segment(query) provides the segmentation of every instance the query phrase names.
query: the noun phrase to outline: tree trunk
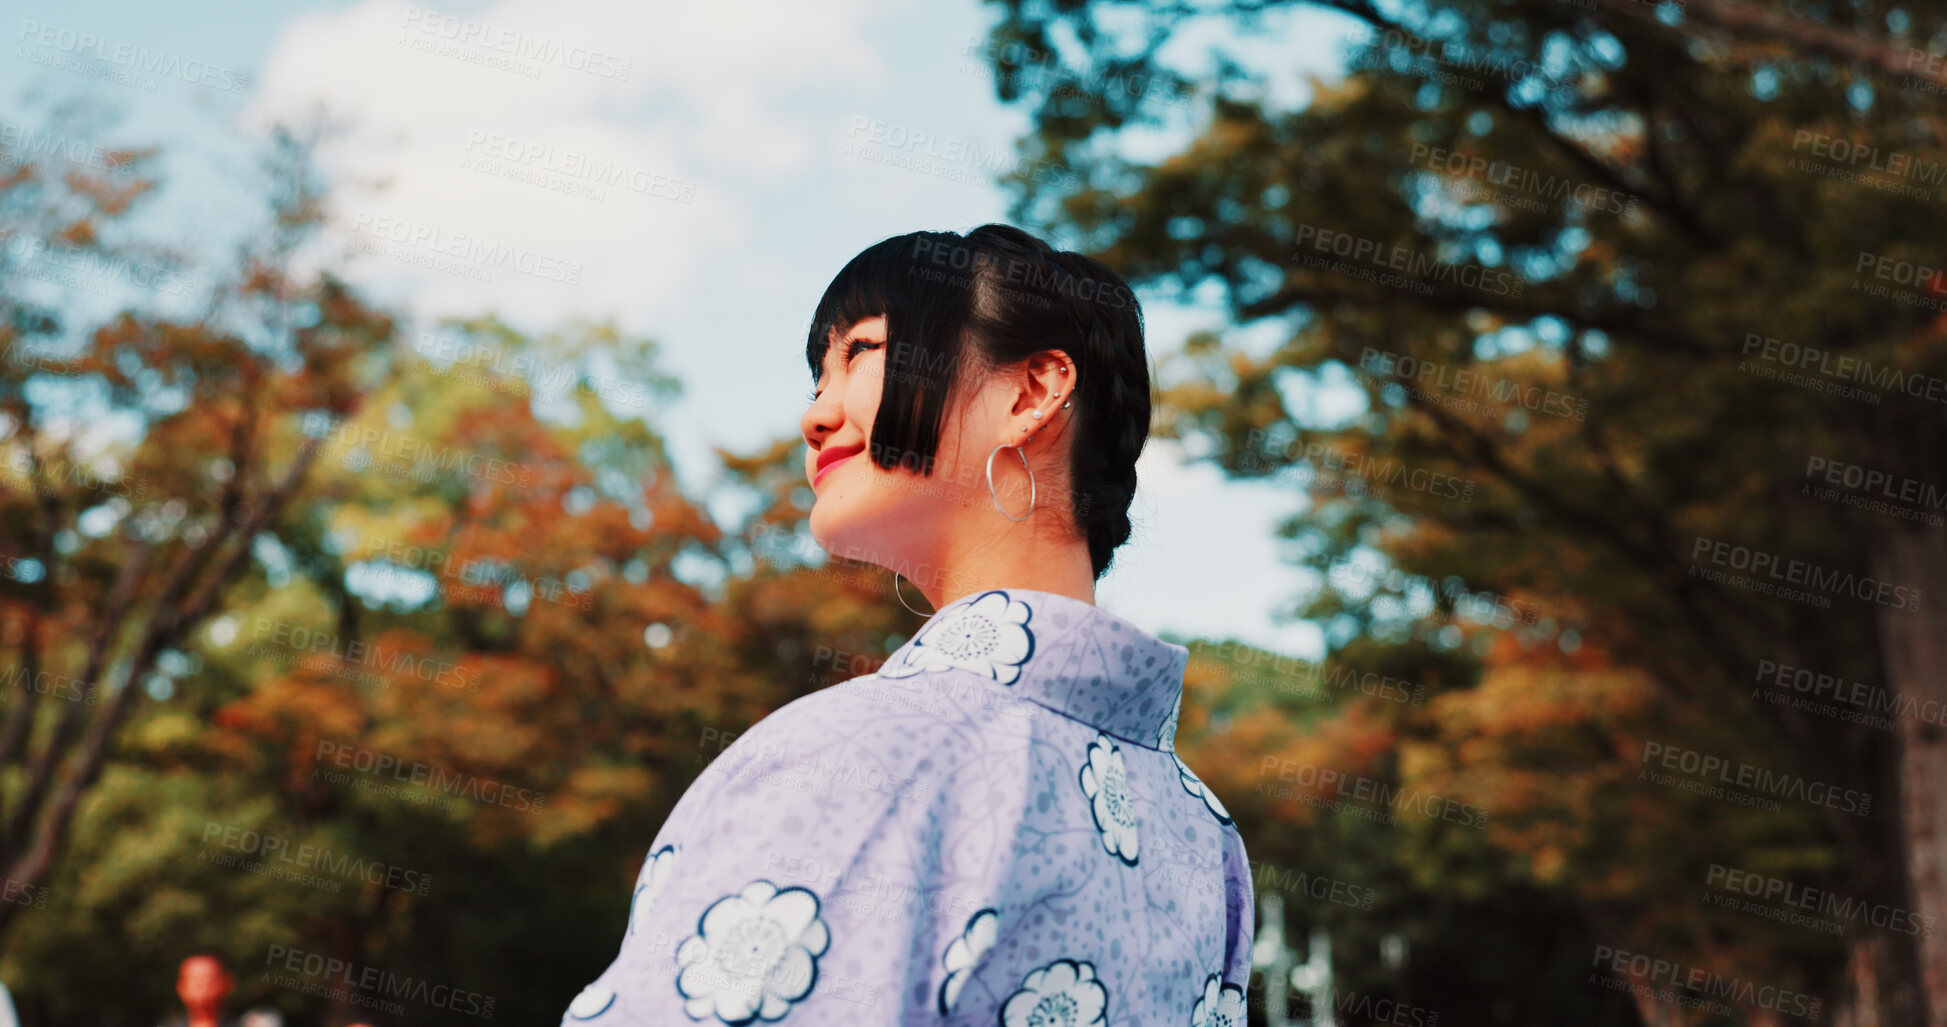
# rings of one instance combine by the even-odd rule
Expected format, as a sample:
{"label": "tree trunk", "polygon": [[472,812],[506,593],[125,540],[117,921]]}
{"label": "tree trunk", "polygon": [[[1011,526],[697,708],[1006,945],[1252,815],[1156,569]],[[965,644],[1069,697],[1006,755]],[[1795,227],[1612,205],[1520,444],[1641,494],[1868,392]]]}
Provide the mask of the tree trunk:
{"label": "tree trunk", "polygon": [[1833,1027],[1893,1027],[1886,1014],[1889,1003],[1884,1000],[1888,990],[1898,984],[1891,958],[1890,938],[1876,932],[1862,936],[1850,949],[1845,977],[1846,993],[1834,1010],[1832,1018]]}
{"label": "tree trunk", "polygon": [[1895,527],[1875,532],[1874,569],[1876,579],[1925,590],[1917,610],[1881,607],[1877,620],[1888,689],[1902,699],[1894,717],[1900,785],[1897,805],[1911,913],[1918,914],[1923,929],[1913,939],[1925,1012],[1923,1022],[1934,1027],[1947,1027],[1947,731],[1935,721],[1947,703],[1947,587],[1947,528]]}

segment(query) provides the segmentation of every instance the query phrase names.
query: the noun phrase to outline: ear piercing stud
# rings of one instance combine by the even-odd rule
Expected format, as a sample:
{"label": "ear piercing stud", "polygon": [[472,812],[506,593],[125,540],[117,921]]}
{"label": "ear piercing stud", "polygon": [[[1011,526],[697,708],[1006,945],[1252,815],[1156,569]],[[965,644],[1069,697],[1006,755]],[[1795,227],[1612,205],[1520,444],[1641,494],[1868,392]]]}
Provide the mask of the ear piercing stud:
{"label": "ear piercing stud", "polygon": [[[1039,409],[1031,411],[1031,417],[1037,420],[1042,419],[1043,415]],[[1058,372],[1063,375],[1067,375],[1068,371],[1067,366],[1062,366],[1058,368]],[[1064,409],[1070,408],[1072,404],[1072,400],[1063,402],[1062,407]],[[1054,394],[1054,398],[1060,398],[1064,393],[1058,392]],[[1024,433],[1029,430],[1025,426],[1020,429]]]}

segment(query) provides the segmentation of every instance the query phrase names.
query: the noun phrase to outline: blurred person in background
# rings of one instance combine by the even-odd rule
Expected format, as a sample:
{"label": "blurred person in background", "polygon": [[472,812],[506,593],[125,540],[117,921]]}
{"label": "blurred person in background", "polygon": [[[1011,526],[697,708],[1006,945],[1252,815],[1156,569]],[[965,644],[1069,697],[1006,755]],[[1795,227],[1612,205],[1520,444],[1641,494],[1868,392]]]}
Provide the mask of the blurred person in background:
{"label": "blurred person in background", "polygon": [[176,990],[185,1011],[163,1022],[162,1027],[241,1027],[237,1020],[222,1016],[222,1005],[234,989],[234,979],[220,958],[210,953],[198,953],[185,958],[180,965]]}
{"label": "blurred person in background", "polygon": [[[188,957],[180,964],[176,991],[185,1010],[164,1021],[161,1027],[283,1027],[283,1017],[277,1010],[266,1007],[254,1007],[237,1018],[224,1016],[222,1005],[234,990],[235,980],[219,956],[208,953],[198,953]],[[0,1027],[10,1027],[13,1021],[0,1018]]]}

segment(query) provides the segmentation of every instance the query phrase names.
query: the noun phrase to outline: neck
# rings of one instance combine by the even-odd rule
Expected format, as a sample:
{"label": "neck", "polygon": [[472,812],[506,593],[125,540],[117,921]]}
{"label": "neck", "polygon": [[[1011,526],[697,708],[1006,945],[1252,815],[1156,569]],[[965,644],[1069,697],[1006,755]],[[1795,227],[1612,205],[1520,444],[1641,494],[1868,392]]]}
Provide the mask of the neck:
{"label": "neck", "polygon": [[188,1027],[217,1027],[219,1021],[217,1011],[211,1008],[186,1009]]}
{"label": "neck", "polygon": [[995,588],[1019,588],[1067,596],[1093,605],[1095,601],[1095,577],[1086,544],[1079,539],[1047,540],[1028,521],[980,541],[947,552],[937,562],[937,573],[924,573],[916,583],[934,610],[961,598]]}

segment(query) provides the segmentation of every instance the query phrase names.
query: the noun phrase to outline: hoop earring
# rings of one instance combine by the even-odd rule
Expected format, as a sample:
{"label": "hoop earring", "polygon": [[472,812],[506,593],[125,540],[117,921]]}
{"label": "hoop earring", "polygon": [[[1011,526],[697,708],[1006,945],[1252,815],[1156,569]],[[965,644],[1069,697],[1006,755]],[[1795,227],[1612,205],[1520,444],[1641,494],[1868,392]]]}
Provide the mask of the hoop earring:
{"label": "hoop earring", "polygon": [[893,590],[902,605],[912,612],[923,617],[931,617],[930,613],[916,610],[904,600],[903,593],[899,586],[899,574],[895,571],[891,571]]}
{"label": "hoop earring", "polygon": [[[986,464],[986,476],[990,491],[990,496],[996,509],[1009,519],[1018,522],[1026,520],[1033,511],[1036,499],[1036,485],[1027,458],[1018,445],[1010,447],[1006,444],[1001,444],[991,451]],[[1000,448],[1014,448],[1030,478],[1030,504],[1028,510],[1019,518],[1007,513],[1000,503],[992,475],[994,459]]]}

